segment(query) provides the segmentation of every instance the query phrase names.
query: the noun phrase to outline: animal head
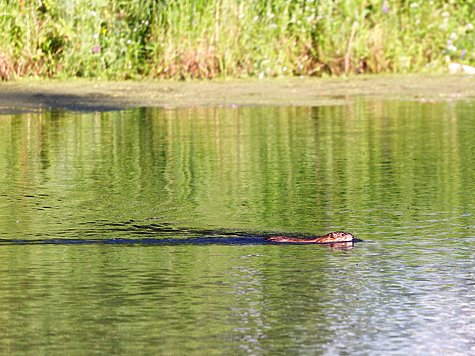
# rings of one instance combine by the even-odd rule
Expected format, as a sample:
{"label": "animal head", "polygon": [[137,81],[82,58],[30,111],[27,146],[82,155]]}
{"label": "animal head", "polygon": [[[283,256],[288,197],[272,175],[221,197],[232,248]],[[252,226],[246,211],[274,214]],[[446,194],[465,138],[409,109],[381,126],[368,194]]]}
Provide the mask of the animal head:
{"label": "animal head", "polygon": [[355,237],[351,234],[346,232],[340,231],[336,231],[338,232],[333,232],[329,234],[329,236],[330,238],[335,240],[336,241],[343,241],[341,242],[352,241],[354,238]]}

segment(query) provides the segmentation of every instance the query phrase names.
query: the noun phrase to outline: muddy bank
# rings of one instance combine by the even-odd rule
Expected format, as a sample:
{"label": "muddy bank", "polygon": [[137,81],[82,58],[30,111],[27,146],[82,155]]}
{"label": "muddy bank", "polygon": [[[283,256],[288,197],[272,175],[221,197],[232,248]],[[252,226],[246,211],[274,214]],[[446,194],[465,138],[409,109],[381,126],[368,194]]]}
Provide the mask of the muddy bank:
{"label": "muddy bank", "polygon": [[475,77],[468,75],[445,75],[402,75],[380,76],[362,76],[351,78],[333,78],[329,79],[309,78],[291,78],[287,79],[179,82],[155,82],[147,81],[137,82],[129,81],[113,82],[82,80],[25,80],[0,83],[0,114],[7,114],[36,111],[46,109],[62,109],[74,111],[102,111],[121,110],[134,107],[165,107],[212,106],[312,106],[344,103],[349,98],[355,96],[365,96],[399,100],[445,101],[450,100],[472,100],[475,96]]}

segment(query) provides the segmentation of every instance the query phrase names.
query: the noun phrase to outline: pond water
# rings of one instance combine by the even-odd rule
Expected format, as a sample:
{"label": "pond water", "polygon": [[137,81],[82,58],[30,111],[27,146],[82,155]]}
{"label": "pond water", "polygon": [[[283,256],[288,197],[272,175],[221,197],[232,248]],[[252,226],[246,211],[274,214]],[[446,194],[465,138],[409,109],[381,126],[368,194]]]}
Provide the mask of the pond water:
{"label": "pond water", "polygon": [[[104,113],[48,112],[0,116],[0,349],[10,355],[92,355],[96,354],[185,355],[419,355],[438,354],[465,355],[475,353],[475,169],[475,111],[473,103],[455,102],[428,103],[358,99],[342,100],[343,105],[294,108],[210,108],[173,110],[145,109]],[[338,230],[349,231],[362,241],[347,250],[320,245],[268,244],[263,238],[273,233],[318,236]]]}

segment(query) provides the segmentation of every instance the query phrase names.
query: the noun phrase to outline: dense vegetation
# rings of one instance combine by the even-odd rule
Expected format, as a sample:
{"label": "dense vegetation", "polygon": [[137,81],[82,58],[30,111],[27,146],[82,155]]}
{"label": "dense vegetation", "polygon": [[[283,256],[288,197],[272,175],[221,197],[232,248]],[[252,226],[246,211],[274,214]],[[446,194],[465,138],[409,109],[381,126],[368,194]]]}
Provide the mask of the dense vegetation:
{"label": "dense vegetation", "polygon": [[24,76],[57,77],[137,78],[199,78],[294,75],[342,75],[340,74],[421,71],[440,71],[449,59],[468,64],[475,62],[473,31],[475,0],[435,0],[431,1],[381,0],[125,0],[118,1],[98,0],[0,0],[0,78],[7,79]]}

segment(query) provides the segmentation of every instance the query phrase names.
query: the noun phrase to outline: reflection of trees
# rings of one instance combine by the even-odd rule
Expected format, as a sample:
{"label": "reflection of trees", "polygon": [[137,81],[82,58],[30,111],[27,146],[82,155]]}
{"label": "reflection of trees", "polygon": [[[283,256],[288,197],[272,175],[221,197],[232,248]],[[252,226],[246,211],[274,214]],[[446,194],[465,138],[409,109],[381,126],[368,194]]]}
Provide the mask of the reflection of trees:
{"label": "reflection of trees", "polygon": [[[22,213],[40,224],[53,219],[66,219],[71,224],[103,218],[113,220],[141,219],[162,214],[183,224],[239,228],[292,230],[320,234],[334,228],[349,228],[364,223],[368,211],[380,205],[386,215],[378,218],[398,220],[398,216],[388,212],[426,205],[430,202],[454,199],[453,190],[460,191],[473,175],[468,169],[473,145],[458,145],[459,138],[471,142],[466,129],[459,129],[456,107],[446,114],[439,113],[444,104],[428,105],[400,103],[356,101],[348,105],[310,108],[285,108],[195,109],[172,111],[145,109],[122,112],[75,115],[57,112],[3,118],[0,128],[0,161],[2,189],[15,204],[3,199],[3,205],[14,215],[19,213],[17,207],[22,206]],[[55,208],[50,213],[32,210],[32,206]],[[459,155],[465,154],[462,165]]]}
{"label": "reflection of trees", "polygon": [[[102,231],[90,228],[98,221],[116,222],[157,216],[199,229],[201,225],[263,230],[278,229],[322,233],[333,227],[365,228],[366,233],[385,225],[395,228],[419,221],[422,212],[444,211],[446,206],[472,207],[474,146],[472,136],[473,126],[470,110],[456,105],[357,101],[346,106],[310,108],[197,109],[170,111],[143,109],[125,112],[72,115],[58,112],[0,118],[0,233],[2,237],[63,236],[68,230],[78,237],[85,232],[101,236]],[[125,350],[146,342],[184,353],[201,345],[204,339],[214,345],[256,347],[292,353],[291,341],[326,346],[334,332],[325,328],[334,316],[328,312],[350,308],[359,289],[369,284],[365,277],[338,271],[326,246],[301,247],[248,246],[249,255],[241,260],[243,246],[157,246],[150,248],[60,246],[29,246],[5,246],[0,265],[16,274],[2,272],[0,305],[9,304],[12,312],[0,315],[4,330],[23,330],[25,336],[52,337],[54,329],[73,335],[76,325],[90,325],[79,334],[92,349],[108,342],[111,351]]]}

